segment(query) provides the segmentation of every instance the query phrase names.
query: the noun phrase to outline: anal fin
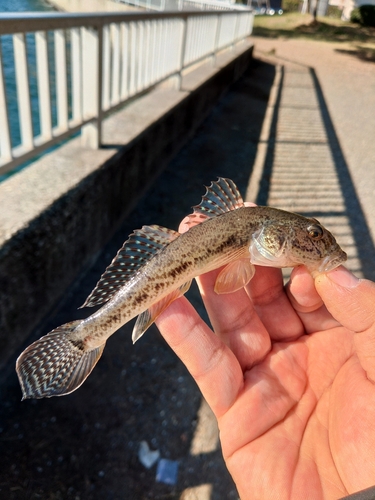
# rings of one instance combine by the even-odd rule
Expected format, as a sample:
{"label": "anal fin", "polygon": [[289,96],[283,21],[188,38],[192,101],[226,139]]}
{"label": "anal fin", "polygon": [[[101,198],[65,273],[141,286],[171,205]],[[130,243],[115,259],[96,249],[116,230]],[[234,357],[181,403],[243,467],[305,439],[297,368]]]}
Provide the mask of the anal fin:
{"label": "anal fin", "polygon": [[135,343],[145,332],[152,324],[155,320],[172,302],[186,293],[190,287],[192,281],[190,280],[177,289],[172,292],[156,303],[149,308],[138,316],[137,320],[133,329],[132,336],[133,343]]}
{"label": "anal fin", "polygon": [[214,291],[218,294],[232,293],[242,288],[251,280],[255,273],[255,269],[248,258],[242,258],[234,261],[224,267],[219,274],[215,282]]}

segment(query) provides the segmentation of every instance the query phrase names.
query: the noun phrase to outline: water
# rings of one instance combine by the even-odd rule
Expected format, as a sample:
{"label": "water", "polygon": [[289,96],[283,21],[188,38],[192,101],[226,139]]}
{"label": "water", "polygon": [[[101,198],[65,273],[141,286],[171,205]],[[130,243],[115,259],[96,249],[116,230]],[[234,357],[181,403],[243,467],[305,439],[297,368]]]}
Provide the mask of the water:
{"label": "water", "polygon": [[0,0],[0,13],[7,12],[18,12],[39,11],[51,11],[55,10],[45,1],[43,0]]}
{"label": "water", "polygon": [[[7,96],[8,112],[10,127],[11,140],[13,148],[21,143],[18,114],[17,93],[16,94],[14,59],[13,54],[13,43],[11,35],[5,35],[0,37],[3,60],[3,66]],[[27,33],[27,52],[29,75],[30,93],[33,123],[34,133],[34,137],[40,133],[39,114],[35,65],[35,39],[33,35]],[[0,0],[0,14],[6,12],[55,11],[45,0]],[[56,115],[54,103],[52,101],[53,117],[53,122],[56,122]],[[51,80],[51,93],[54,97],[54,79]],[[0,175],[0,182],[11,175],[12,174]],[[13,172],[18,171],[30,162],[19,167]]]}

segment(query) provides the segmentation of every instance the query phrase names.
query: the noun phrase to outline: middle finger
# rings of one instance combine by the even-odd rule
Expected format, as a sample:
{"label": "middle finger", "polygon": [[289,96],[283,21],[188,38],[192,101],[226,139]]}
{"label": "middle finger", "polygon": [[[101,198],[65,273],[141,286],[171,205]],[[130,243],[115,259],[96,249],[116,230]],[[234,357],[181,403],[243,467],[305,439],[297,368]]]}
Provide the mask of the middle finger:
{"label": "middle finger", "polygon": [[270,336],[273,341],[290,341],[298,338],[305,333],[303,325],[295,310],[289,300],[285,292],[282,274],[280,269],[258,266],[256,266],[256,271],[254,277],[247,286],[247,290],[257,313],[268,331]]}
{"label": "middle finger", "polygon": [[214,288],[215,282],[220,269],[202,275],[196,279],[213,329],[223,342],[228,345],[236,356],[243,370],[247,370],[264,358],[271,348],[271,340],[265,327],[255,310],[249,297],[244,288],[233,293],[225,294],[219,294],[215,293]]}

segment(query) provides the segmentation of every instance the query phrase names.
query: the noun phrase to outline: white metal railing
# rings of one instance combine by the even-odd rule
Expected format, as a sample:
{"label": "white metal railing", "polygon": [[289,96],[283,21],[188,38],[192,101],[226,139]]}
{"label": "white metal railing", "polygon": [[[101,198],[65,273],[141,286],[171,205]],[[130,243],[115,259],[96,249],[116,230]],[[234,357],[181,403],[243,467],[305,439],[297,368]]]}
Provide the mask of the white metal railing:
{"label": "white metal railing", "polygon": [[[104,116],[128,100],[173,76],[179,81],[184,70],[201,60],[210,57],[214,60],[217,52],[237,43],[251,33],[253,18],[251,10],[241,11],[139,13],[81,14],[0,14],[0,173],[5,173],[42,152],[51,146],[81,130],[83,144],[92,148],[99,148],[101,141],[101,127]],[[18,144],[13,133],[15,119],[19,125]],[[30,91],[32,78],[35,82],[34,91]],[[1,41],[6,49],[6,55],[1,49]]]}

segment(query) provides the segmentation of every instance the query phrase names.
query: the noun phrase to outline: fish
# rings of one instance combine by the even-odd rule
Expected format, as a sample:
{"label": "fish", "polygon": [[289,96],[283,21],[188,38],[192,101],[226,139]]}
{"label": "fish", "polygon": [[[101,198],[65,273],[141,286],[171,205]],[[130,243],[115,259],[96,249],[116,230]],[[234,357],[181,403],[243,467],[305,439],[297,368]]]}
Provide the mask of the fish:
{"label": "fish", "polygon": [[155,320],[172,302],[186,293],[193,279],[212,270],[221,268],[213,288],[217,294],[231,293],[244,287],[253,277],[256,265],[282,268],[305,265],[312,274],[330,271],[345,261],[347,257],[332,235],[318,220],[267,206],[246,206],[235,183],[229,179],[220,177],[208,187],[199,205],[193,207],[193,212],[188,218],[189,231],[182,233],[156,225],[146,225],[132,233],[119,251],[81,307],[102,306],[85,319],[73,321],[60,326],[27,347],[17,359],[16,369],[22,391],[22,399],[58,396],[69,394],[81,386],[93,369],[103,352],[107,339],[123,325],[137,316],[132,335],[133,342],[137,341]]}

